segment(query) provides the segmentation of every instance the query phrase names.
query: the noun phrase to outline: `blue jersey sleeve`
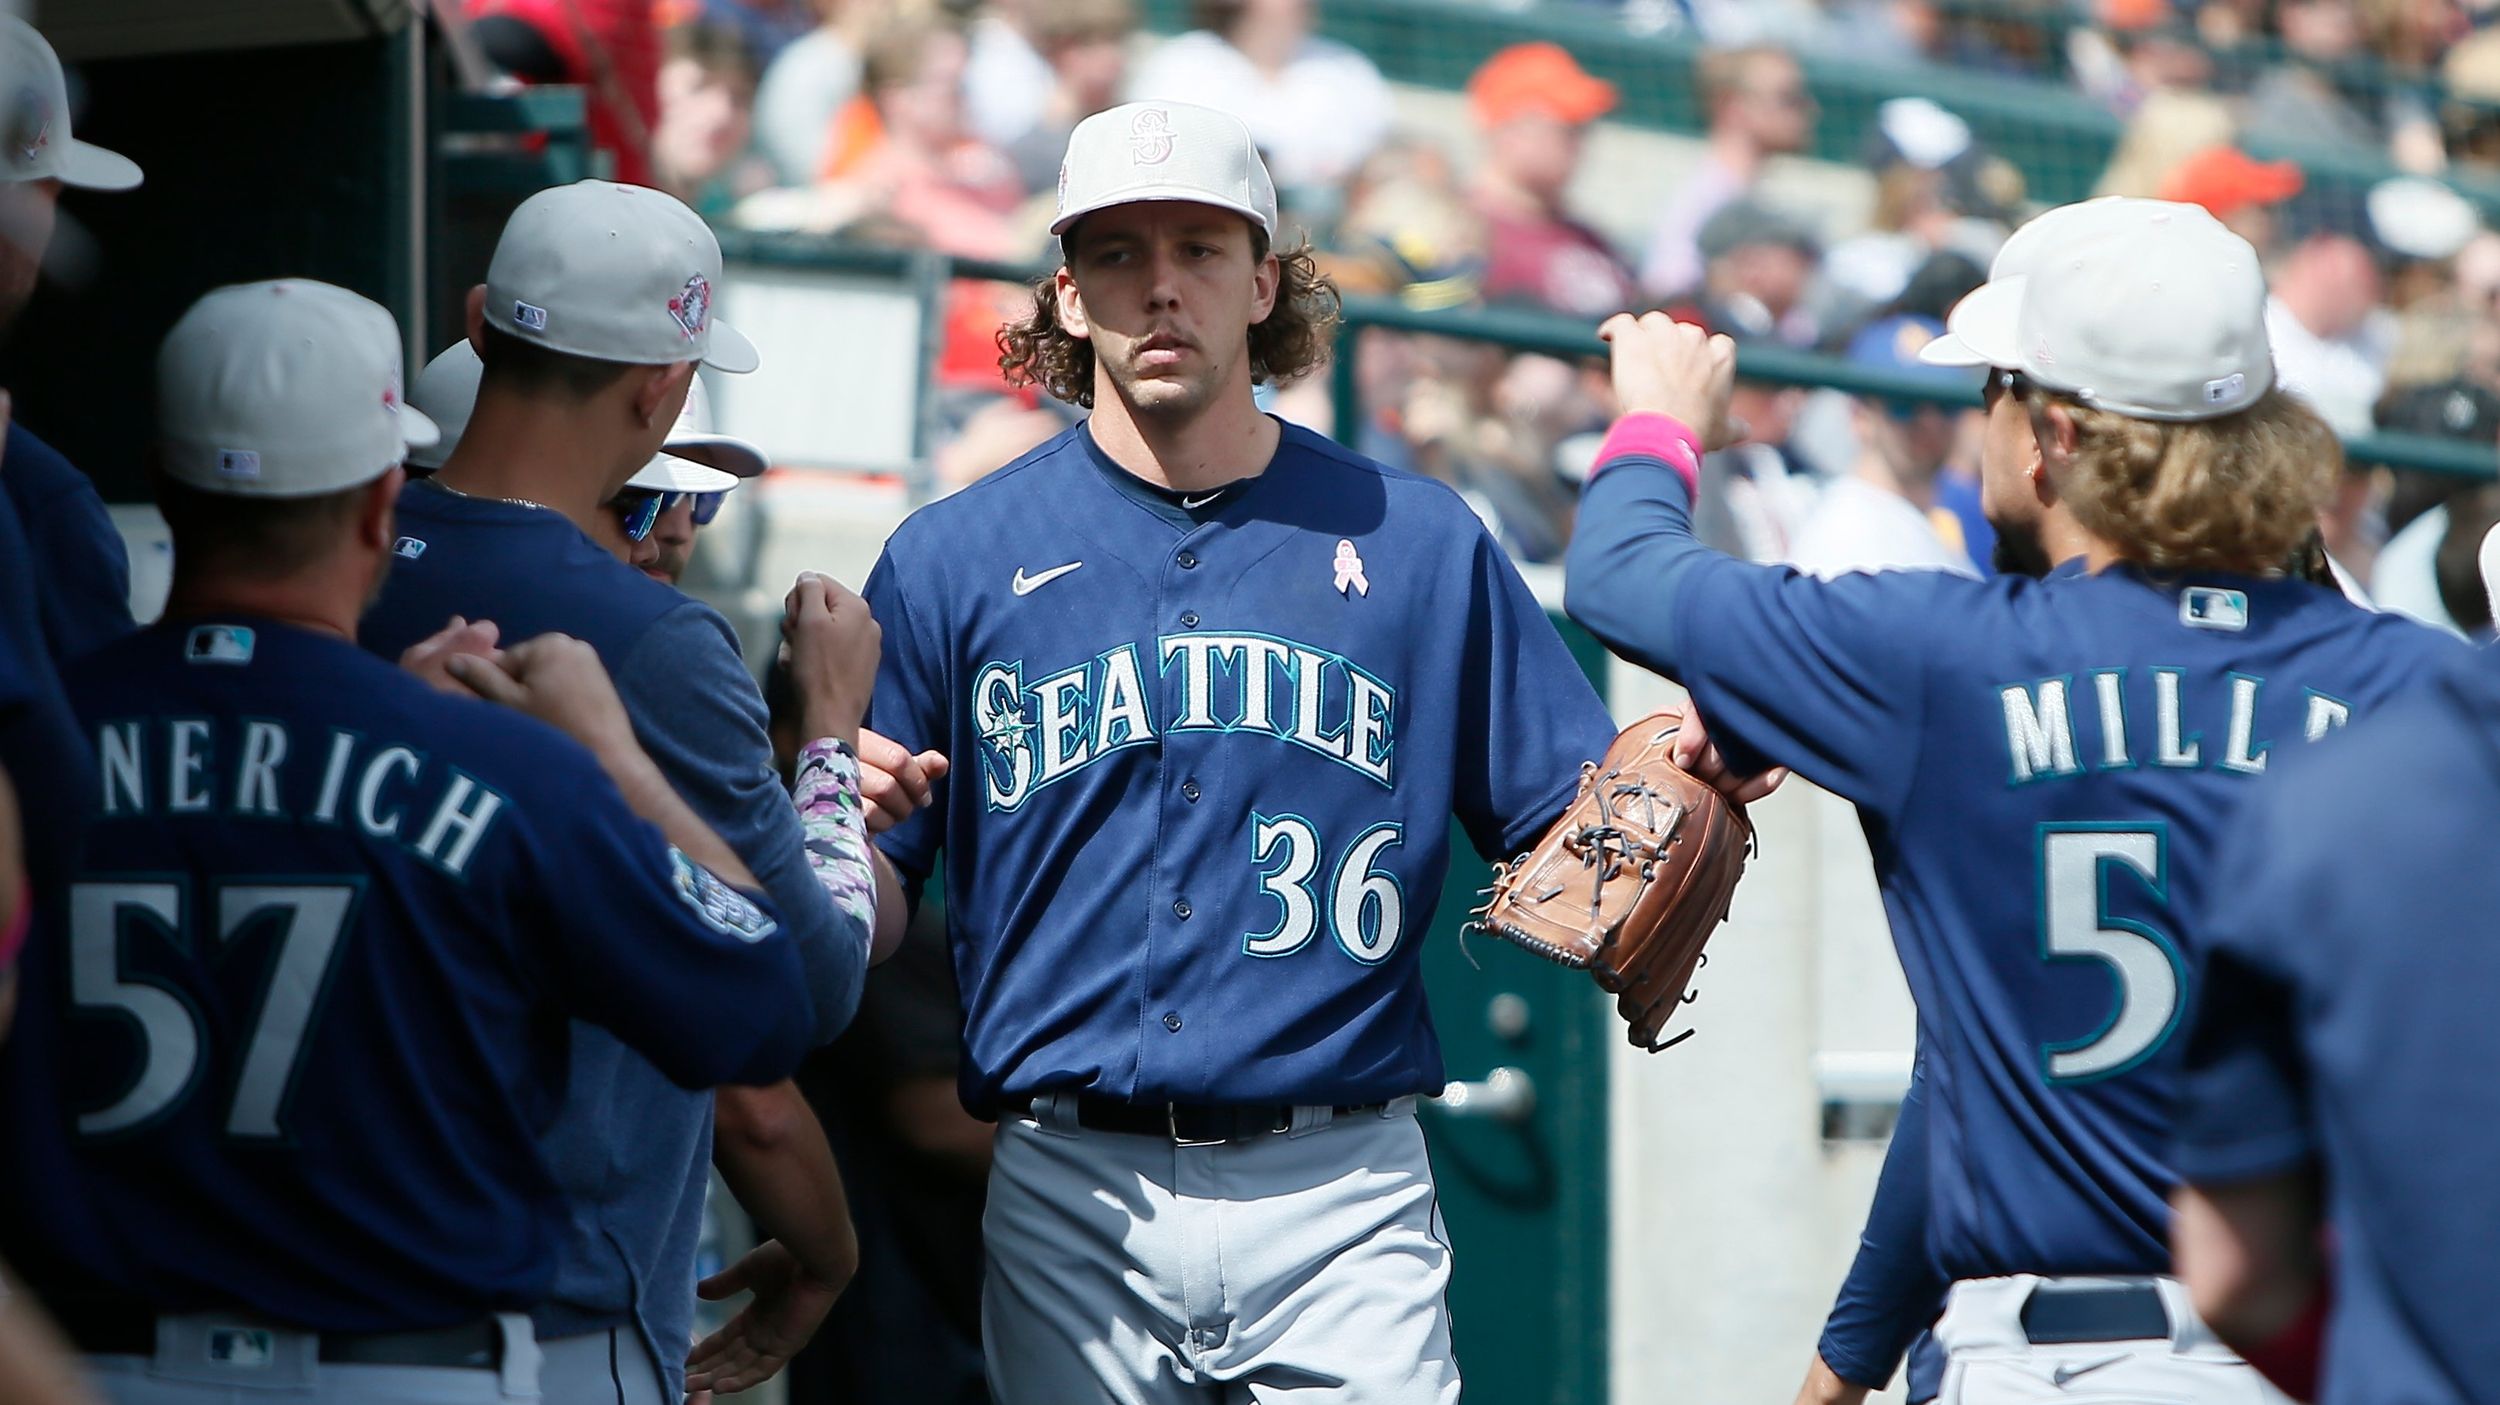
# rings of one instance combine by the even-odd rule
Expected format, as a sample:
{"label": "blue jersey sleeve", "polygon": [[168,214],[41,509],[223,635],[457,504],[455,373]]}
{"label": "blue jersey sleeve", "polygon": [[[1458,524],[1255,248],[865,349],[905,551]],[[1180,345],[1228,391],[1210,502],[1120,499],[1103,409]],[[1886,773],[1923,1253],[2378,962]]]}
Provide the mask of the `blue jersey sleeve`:
{"label": "blue jersey sleeve", "polygon": [[1602,757],[1616,732],[1602,700],[1506,553],[1479,527],[1476,533],[1475,591],[1463,671],[1454,809],[1480,854],[1504,860],[1533,842],[1576,792],[1581,764]]}
{"label": "blue jersey sleeve", "polygon": [[1891,1379],[1912,1342],[1940,1317],[1949,1282],[1935,1264],[1929,1245],[1930,1201],[1925,1066],[1923,1051],[1902,1102],[1858,1250],[1834,1304],[1817,1347],[1824,1361],[1844,1380],[1878,1390]]}
{"label": "blue jersey sleeve", "polygon": [[1730,763],[1743,773],[1786,765],[1828,790],[1880,813],[1897,814],[1917,773],[1927,663],[1945,646],[1937,633],[1968,626],[1968,597],[1983,585],[1939,572],[1857,573],[1822,582],[1787,568],[1741,562],[1705,547],[1692,533],[1688,490],[1676,471],[1655,457],[1623,456],[1603,464],[1586,489],[1568,562],[1570,615],[1624,657],[1685,684]]}
{"label": "blue jersey sleeve", "polygon": [[968,746],[959,748],[951,734],[944,654],[914,606],[890,544],[868,577],[863,595],[883,630],[880,666],[867,726],[915,753],[933,749],[945,754],[952,765],[947,779],[936,786],[930,803],[876,839],[893,864],[915,903],[934,864],[945,834],[948,793],[957,785],[978,785],[983,759]]}
{"label": "blue jersey sleeve", "polygon": [[845,1028],[855,1012],[866,972],[870,934],[863,923],[836,907],[820,886],[806,859],[803,830],[789,795],[773,767],[764,705],[724,619],[692,601],[655,622],[636,644],[615,680],[642,743],[677,793],[751,868],[798,945],[814,1007],[817,1039],[827,1043]]}
{"label": "blue jersey sleeve", "polygon": [[36,596],[44,635],[55,660],[63,663],[129,634],[136,627],[129,609],[129,567],[125,545],[92,481],[50,446],[22,426],[10,424],[0,456],[0,476],[24,524],[41,588]]}
{"label": "blue jersey sleeve", "polygon": [[572,1016],[608,1029],[678,1085],[697,1090],[729,1083],[765,1084],[790,1076],[813,1045],[813,1019],[801,983],[800,951],[769,900],[735,890],[669,844],[657,828],[636,816],[604,773],[566,739],[552,737],[536,764],[543,769],[516,878],[537,887],[534,964],[547,988]]}

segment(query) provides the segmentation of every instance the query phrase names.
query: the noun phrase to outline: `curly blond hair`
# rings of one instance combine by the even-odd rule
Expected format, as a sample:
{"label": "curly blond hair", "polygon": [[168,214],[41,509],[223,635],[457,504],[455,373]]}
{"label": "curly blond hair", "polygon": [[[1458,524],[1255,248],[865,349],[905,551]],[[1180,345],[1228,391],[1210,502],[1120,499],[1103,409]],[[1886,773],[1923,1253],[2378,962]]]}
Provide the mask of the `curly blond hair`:
{"label": "curly blond hair", "polygon": [[2071,462],[2055,486],[2081,526],[2113,547],[2122,558],[2160,572],[2223,571],[2254,575],[2277,574],[2316,526],[2318,512],[2331,496],[2344,462],[2340,440],[2321,418],[2277,386],[2245,410],[2214,420],[2158,423],[2092,407],[2037,389],[2031,398],[2035,411],[2053,403],[2063,408],[2077,426],[2077,444]]}
{"label": "curly blond hair", "polygon": [[[1268,316],[1248,329],[1252,383],[1288,385],[1326,362],[1341,312],[1340,295],[1332,280],[1319,270],[1308,242],[1278,252],[1280,278],[1275,302]],[[1037,386],[1057,399],[1089,409],[1094,405],[1095,354],[1091,341],[1074,336],[1059,325],[1055,277],[1043,277],[1033,285],[1033,308],[1026,318],[1002,326],[996,335],[1000,367],[1010,386]],[[1267,238],[1253,229],[1254,262],[1270,252]]]}

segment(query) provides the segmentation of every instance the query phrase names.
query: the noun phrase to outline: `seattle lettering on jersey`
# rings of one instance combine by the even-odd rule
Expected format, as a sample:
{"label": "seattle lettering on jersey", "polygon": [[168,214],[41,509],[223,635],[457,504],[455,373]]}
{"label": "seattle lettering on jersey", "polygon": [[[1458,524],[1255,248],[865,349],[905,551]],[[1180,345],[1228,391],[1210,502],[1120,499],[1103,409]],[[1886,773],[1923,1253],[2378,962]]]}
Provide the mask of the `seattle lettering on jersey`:
{"label": "seattle lettering on jersey", "polygon": [[[984,794],[989,809],[1012,812],[1039,790],[1121,749],[1150,741],[1166,731],[1256,732],[1314,751],[1387,787],[1393,787],[1395,689],[1340,654],[1265,634],[1208,632],[1161,636],[1156,642],[1157,670],[1166,692],[1149,690],[1137,644],[1122,646],[1028,684],[1022,661],[985,663],[974,676],[971,700],[974,729],[984,740]],[[1168,715],[1158,718],[1152,702],[1174,690],[1178,696]]]}
{"label": "seattle lettering on jersey", "polygon": [[167,718],[106,721],[95,732],[105,818],[211,816],[355,826],[372,839],[392,841],[454,878],[460,878],[504,811],[506,798],[456,767],[432,765],[423,754],[403,745],[377,743],[344,729],[331,729],[309,752],[286,723],[263,719],[239,719],[221,729],[207,718]]}
{"label": "seattle lettering on jersey", "polygon": [[[2239,673],[2228,675],[2228,714],[2219,730],[2190,729],[2182,708],[2184,670],[2168,668],[2149,669],[2149,685],[2140,679],[2131,686],[2127,668],[2088,671],[2086,687],[2078,689],[2071,674],[2000,688],[2013,785],[2138,766],[2183,770],[2210,769],[2251,776],[2265,772],[2271,741],[2255,735],[2255,716],[2266,679]],[[2351,704],[2314,690],[2305,690],[2303,740],[2314,742],[2351,720]],[[2101,744],[2098,756],[2081,756],[2075,724],[2076,711],[2089,708],[2097,716]]]}

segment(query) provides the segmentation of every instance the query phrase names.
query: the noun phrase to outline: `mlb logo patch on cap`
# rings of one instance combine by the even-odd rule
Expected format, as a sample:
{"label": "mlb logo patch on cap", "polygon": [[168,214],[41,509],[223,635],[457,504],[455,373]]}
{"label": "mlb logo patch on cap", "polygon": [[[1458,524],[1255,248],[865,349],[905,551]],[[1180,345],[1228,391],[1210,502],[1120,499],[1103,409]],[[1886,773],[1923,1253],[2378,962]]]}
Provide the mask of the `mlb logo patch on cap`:
{"label": "mlb logo patch on cap", "polygon": [[261,473],[260,457],[257,452],[248,450],[220,450],[218,456],[217,471],[220,476],[231,479],[251,480],[259,478]]}
{"label": "mlb logo patch on cap", "polygon": [[246,627],[227,625],[205,625],[192,629],[186,637],[184,658],[189,663],[248,664],[253,658],[255,643],[254,631]]}
{"label": "mlb logo patch on cap", "polygon": [[520,326],[535,331],[546,331],[548,324],[548,314],[544,308],[515,300],[512,319]]}

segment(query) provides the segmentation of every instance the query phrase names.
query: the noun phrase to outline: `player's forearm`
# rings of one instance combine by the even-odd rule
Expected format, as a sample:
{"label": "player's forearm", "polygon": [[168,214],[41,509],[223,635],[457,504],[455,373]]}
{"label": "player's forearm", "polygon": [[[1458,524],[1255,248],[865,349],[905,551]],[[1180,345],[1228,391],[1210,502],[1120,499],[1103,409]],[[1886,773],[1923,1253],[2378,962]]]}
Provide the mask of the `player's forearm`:
{"label": "player's forearm", "polygon": [[0,1399],[19,1405],[100,1405],[100,1398],[81,1381],[72,1356],[53,1327],[14,1281],[0,1274]]}
{"label": "player's forearm", "polygon": [[1818,1342],[1818,1361],[1847,1381],[1877,1388],[1890,1379],[1918,1334],[1937,1320],[1950,1282],[1934,1265],[1928,1246],[1930,1200],[1923,1060],[1905,1095],[1856,1254]]}
{"label": "player's forearm", "polygon": [[754,1221],[761,1236],[779,1240],[811,1277],[838,1291],[857,1270],[858,1245],[844,1186],[821,1125],[793,1083],[785,1082],[763,1088],[722,1088],[715,1093],[714,1163],[736,1199]]}
{"label": "player's forearm", "polygon": [[876,883],[876,922],[870,957],[871,965],[882,963],[897,951],[909,929],[912,907],[900,876],[884,853],[871,846],[870,860]]}
{"label": "player's forearm", "polygon": [[637,749],[629,755],[601,755],[601,764],[615,782],[635,814],[657,826],[672,845],[727,883],[753,891],[760,887],[753,873],[735,851],[682,800],[649,757]]}
{"label": "player's forearm", "polygon": [[1680,576],[1710,553],[1691,532],[1688,490],[1682,475],[1659,459],[1618,457],[1601,465],[1585,492],[1566,560],[1565,612],[1620,655],[1668,677],[1679,677],[1676,641],[1671,626]]}
{"label": "player's forearm", "polygon": [[2244,1353],[2259,1351],[2299,1320],[2321,1291],[2323,1263],[2319,1248],[2320,1213],[2314,1173],[2299,1172],[2215,1185],[2182,1185],[2173,1195],[2172,1245],[2179,1277],[2187,1285],[2198,1314],[2225,1343]]}
{"label": "player's forearm", "polygon": [[1873,1387],[1856,1383],[1841,1377],[1819,1353],[1811,1363],[1806,1378],[1795,1399],[1795,1405],[1861,1405]]}
{"label": "player's forearm", "polygon": [[887,926],[901,927],[899,886],[878,860],[866,830],[858,756],[849,744],[827,737],[809,743],[800,751],[793,782],[793,804],[803,825],[808,866],[833,907],[867,934],[871,965],[890,952],[892,943],[883,941]]}

